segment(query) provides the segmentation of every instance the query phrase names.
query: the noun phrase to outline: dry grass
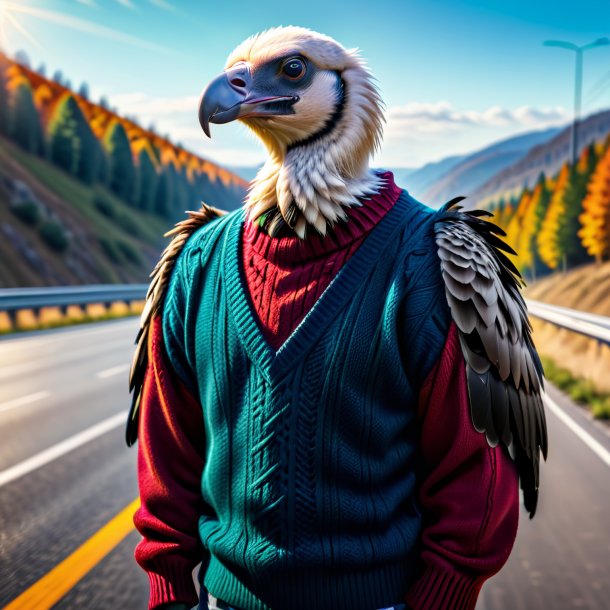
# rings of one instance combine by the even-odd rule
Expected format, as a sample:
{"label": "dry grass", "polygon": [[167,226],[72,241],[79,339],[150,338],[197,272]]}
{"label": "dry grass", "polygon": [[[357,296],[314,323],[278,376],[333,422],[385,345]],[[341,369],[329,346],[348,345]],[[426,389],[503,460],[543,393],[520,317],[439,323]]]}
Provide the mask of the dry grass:
{"label": "dry grass", "polygon": [[[596,341],[536,319],[532,318],[534,330],[534,339],[541,356],[552,360],[555,368],[569,372],[573,378],[589,384],[591,389],[602,395],[610,393],[610,348]],[[527,288],[526,297],[532,299],[583,311],[610,316],[610,262],[599,265],[592,264],[580,267],[565,274],[557,273],[543,279]],[[604,408],[594,408],[602,415]],[[599,403],[596,398],[594,406]]]}
{"label": "dry grass", "polygon": [[122,302],[112,303],[110,307],[106,307],[102,304],[90,304],[83,308],[76,306],[69,306],[65,314],[57,307],[42,308],[37,316],[32,310],[21,310],[17,312],[13,322],[6,312],[0,312],[0,334],[4,334],[60,327],[91,322],[115,319],[131,316],[140,315],[144,305],[144,301],[134,301],[128,305]]}

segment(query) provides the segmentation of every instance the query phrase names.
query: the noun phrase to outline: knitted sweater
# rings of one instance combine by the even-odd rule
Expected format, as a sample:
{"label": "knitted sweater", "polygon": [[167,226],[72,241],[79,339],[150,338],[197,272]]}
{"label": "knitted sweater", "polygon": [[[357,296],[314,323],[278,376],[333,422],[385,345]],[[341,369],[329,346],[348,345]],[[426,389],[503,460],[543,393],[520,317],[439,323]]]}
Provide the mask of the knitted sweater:
{"label": "knitted sweater", "polygon": [[[165,307],[164,340],[157,318],[150,347],[151,364],[144,387],[139,456],[142,507],[136,515],[136,524],[145,537],[136,555],[151,577],[151,608],[170,600],[194,601],[189,570],[203,557],[206,588],[218,597],[244,608],[345,608],[369,610],[407,599],[413,607],[473,607],[482,582],[504,563],[514,539],[517,515],[516,478],[512,464],[501,449],[490,449],[468,420],[463,364],[454,329],[450,324],[431,236],[432,213],[405,194],[370,234],[278,352],[267,346],[246,301],[238,264],[241,211],[211,223],[190,240],[178,264]],[[165,453],[154,443],[167,428]],[[180,502],[172,503],[169,490],[181,488]],[[198,516],[200,540],[193,534],[193,513]],[[171,370],[163,358],[163,340],[172,364]],[[202,404],[205,435],[197,408]]]}
{"label": "knitted sweater", "polygon": [[273,349],[278,350],[291,333],[303,319],[342,267],[356,251],[370,231],[392,207],[401,193],[389,171],[380,175],[386,186],[373,200],[365,200],[362,205],[347,208],[348,223],[339,222],[324,236],[313,234],[304,240],[294,235],[283,237],[271,237],[255,223],[247,220],[243,233],[243,264],[250,300],[265,339]]}

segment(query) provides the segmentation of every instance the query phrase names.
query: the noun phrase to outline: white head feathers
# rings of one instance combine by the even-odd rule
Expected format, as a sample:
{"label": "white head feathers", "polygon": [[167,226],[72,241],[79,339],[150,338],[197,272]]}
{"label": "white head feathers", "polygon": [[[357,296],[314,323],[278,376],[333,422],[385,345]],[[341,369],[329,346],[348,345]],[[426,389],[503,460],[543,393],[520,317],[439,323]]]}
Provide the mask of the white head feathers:
{"label": "white head feathers", "polygon": [[227,61],[227,69],[239,62],[247,62],[253,69],[277,57],[291,53],[302,55],[312,62],[318,70],[313,80],[294,107],[295,114],[286,116],[242,119],[262,140],[271,155],[251,186],[245,205],[252,220],[277,206],[284,220],[304,239],[310,225],[323,235],[340,218],[345,219],[344,206],[360,205],[358,198],[369,196],[381,188],[380,179],[369,170],[369,158],[381,143],[383,122],[383,104],[370,72],[356,50],[347,50],[331,38],[301,27],[281,27],[268,30],[247,39],[232,52]]}

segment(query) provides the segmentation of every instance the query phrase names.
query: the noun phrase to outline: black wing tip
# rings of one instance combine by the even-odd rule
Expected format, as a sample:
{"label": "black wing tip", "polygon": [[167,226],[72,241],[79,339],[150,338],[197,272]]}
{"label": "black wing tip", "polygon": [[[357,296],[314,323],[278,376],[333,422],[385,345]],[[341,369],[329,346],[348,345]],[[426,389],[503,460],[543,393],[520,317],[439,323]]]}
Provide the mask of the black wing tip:
{"label": "black wing tip", "polygon": [[529,519],[532,520],[536,514],[537,510],[538,500],[538,488],[537,490],[524,491],[524,505],[529,514]]}
{"label": "black wing tip", "polygon": [[454,211],[458,211],[462,207],[457,205],[462,201],[466,199],[466,196],[458,196],[453,198],[440,207],[439,211],[441,212]]}

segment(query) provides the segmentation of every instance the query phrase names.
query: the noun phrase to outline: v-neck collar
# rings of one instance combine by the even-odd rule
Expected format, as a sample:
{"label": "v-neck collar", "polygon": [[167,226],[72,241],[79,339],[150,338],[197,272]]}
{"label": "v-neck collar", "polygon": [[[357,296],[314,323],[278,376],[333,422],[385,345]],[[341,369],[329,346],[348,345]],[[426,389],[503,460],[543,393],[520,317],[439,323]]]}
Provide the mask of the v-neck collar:
{"label": "v-neck collar", "polygon": [[259,367],[269,381],[271,370],[280,370],[287,364],[293,363],[306,349],[314,344],[343,307],[353,296],[358,284],[367,276],[369,270],[378,262],[382,250],[394,242],[394,234],[398,233],[406,217],[404,213],[409,202],[404,190],[394,205],[365,238],[354,254],[348,259],[305,316],[277,351],[269,345],[256,319],[256,314],[250,300],[241,258],[243,231],[246,215],[245,209],[233,217],[225,235],[222,256],[230,311],[235,323],[239,337],[252,361]]}

